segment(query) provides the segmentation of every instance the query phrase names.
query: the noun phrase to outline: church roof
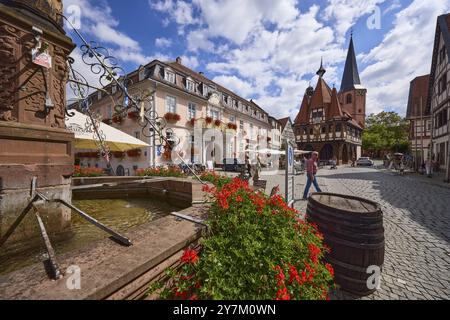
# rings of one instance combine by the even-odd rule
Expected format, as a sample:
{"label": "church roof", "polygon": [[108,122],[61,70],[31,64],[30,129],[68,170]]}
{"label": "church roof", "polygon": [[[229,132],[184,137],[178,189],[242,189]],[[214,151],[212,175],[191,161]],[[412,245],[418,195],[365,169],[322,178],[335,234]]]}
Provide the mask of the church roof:
{"label": "church roof", "polygon": [[361,88],[361,82],[358,69],[355,52],[353,41],[353,37],[350,38],[350,43],[347,55],[343,76],[341,85],[340,92],[343,92],[355,89]]}

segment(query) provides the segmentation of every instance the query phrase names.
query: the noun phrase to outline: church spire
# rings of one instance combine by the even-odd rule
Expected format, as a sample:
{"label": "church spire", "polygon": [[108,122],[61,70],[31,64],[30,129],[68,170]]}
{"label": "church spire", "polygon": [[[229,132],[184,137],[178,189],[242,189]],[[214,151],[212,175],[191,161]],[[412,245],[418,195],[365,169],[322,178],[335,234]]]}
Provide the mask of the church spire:
{"label": "church spire", "polygon": [[352,32],[347,57],[344,70],[340,92],[343,92],[355,89],[355,87],[361,85],[356,58],[353,41],[353,30]]}
{"label": "church spire", "polygon": [[323,66],[323,57],[321,60],[321,64],[319,69],[316,74],[321,78],[323,77],[323,76],[326,72],[325,68]]}

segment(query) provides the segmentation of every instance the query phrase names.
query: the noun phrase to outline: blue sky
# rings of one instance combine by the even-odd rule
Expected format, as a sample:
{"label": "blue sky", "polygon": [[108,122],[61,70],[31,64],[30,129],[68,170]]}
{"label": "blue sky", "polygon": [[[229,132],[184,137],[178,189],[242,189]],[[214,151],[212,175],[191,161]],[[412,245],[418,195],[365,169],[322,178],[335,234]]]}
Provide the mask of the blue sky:
{"label": "blue sky", "polygon": [[[315,85],[316,80],[315,73],[323,56],[326,72],[325,81],[339,88],[351,30],[353,29],[360,73],[363,84],[368,90],[367,108],[369,113],[390,110],[405,113],[410,80],[415,77],[429,72],[437,16],[450,11],[450,0],[324,0],[320,1],[304,0],[182,0],[178,1],[172,0],[64,0],[66,15],[73,16],[73,6],[79,6],[81,15],[80,31],[89,39],[97,41],[108,47],[127,71],[131,71],[153,59],[173,60],[178,56],[183,57],[183,63],[195,70],[204,72],[210,78],[248,99],[252,98],[267,111],[277,117],[295,117],[305,90],[310,82]],[[78,60],[77,67],[91,81],[96,78],[80,62],[79,50],[75,50],[73,57]]]}

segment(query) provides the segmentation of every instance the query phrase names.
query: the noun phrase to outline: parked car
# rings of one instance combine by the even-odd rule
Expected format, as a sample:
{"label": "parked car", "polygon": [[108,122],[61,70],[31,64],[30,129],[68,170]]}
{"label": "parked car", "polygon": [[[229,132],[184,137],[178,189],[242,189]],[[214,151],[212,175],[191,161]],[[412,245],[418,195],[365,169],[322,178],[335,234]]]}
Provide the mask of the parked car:
{"label": "parked car", "polygon": [[223,161],[223,171],[240,172],[244,170],[245,170],[245,162],[239,159],[235,158],[225,158]]}
{"label": "parked car", "polygon": [[356,165],[359,166],[373,166],[374,164],[374,162],[368,157],[363,157],[359,158],[356,162]]}

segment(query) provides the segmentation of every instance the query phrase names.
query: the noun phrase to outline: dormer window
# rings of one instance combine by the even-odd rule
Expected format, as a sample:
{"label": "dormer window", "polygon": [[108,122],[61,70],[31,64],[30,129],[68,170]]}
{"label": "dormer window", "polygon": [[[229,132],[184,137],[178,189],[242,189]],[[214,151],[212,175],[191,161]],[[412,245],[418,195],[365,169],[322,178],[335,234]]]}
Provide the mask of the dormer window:
{"label": "dormer window", "polygon": [[175,73],[174,73],[170,71],[166,70],[165,73],[165,80],[167,81],[175,84]]}
{"label": "dormer window", "polygon": [[195,92],[195,83],[191,80],[186,80],[186,89],[190,92]]}

